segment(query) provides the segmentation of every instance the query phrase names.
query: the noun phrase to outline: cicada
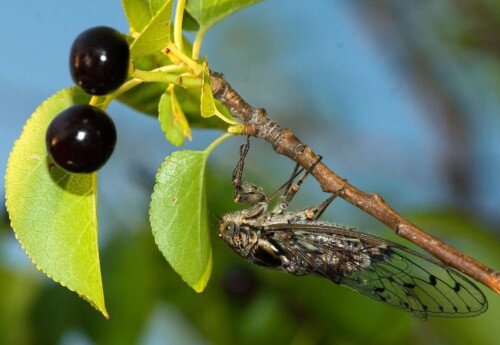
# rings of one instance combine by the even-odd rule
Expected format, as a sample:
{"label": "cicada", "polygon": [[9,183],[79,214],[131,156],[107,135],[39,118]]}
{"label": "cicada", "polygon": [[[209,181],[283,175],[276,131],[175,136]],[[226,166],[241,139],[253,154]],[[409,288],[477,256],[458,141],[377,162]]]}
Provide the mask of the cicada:
{"label": "cicada", "polygon": [[[326,278],[337,284],[350,288],[366,296],[394,307],[401,308],[424,320],[429,316],[450,317],[468,317],[480,314],[487,310],[487,300],[479,288],[468,278],[434,258],[419,253],[400,244],[360,232],[356,228],[342,226],[317,220],[334,199],[334,194],[317,206],[295,212],[287,212],[288,205],[313,167],[306,171],[296,166],[290,179],[268,198],[263,189],[242,179],[246,154],[249,149],[249,141],[240,147],[240,159],[233,173],[234,198],[236,202],[251,204],[249,208],[226,214],[219,220],[219,237],[229,245],[232,250],[244,258],[260,266],[297,275],[313,275]],[[284,191],[273,208],[270,203],[280,191]]]}

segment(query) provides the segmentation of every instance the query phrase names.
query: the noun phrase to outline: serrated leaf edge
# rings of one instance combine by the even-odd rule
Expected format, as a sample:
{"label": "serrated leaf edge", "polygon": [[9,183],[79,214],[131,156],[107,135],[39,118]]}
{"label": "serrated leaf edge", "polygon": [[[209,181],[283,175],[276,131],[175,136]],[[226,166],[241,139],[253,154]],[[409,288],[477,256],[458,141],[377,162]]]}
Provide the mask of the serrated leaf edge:
{"label": "serrated leaf edge", "polygon": [[[50,279],[71,291],[76,293],[78,296],[86,301],[107,319],[110,318],[105,306],[104,295],[103,298],[103,308],[101,309],[97,303],[88,297],[79,293],[79,292],[70,287],[66,283],[55,278],[41,267],[31,254],[27,251],[25,245],[18,236],[16,231],[13,231],[16,239],[27,256],[37,269]],[[4,178],[5,192],[5,204],[9,219],[9,222],[13,230],[16,228],[15,221],[10,217],[9,205],[10,203],[8,198],[10,186],[7,182],[7,178],[10,167],[12,155],[19,142],[22,135],[27,127],[33,119],[31,115],[24,125],[20,136],[14,143],[7,162],[6,171]],[[35,111],[43,109],[51,99],[59,93],[56,93],[44,101]],[[93,188],[96,188],[96,175],[94,172],[92,182]],[[96,218],[97,220],[96,205],[96,197],[93,203],[93,213],[96,214]],[[69,88],[58,91],[68,90]],[[98,260],[99,258],[99,252],[98,254]]]}
{"label": "serrated leaf edge", "polygon": [[[197,293],[201,293],[205,288],[208,283],[212,268],[212,249],[210,243],[210,255],[207,264],[203,273],[197,282],[191,284],[185,280],[184,276],[174,267],[170,263],[161,250],[156,236],[154,236],[155,230],[154,232],[151,219],[152,215],[152,207],[151,209],[152,198],[151,200],[149,210],[149,219],[152,229],[154,241],[157,246],[159,251],[172,268],[181,278],[187,285],[194,289]],[[157,171],[155,179],[155,184],[152,195],[154,195],[157,190],[158,186],[158,174],[164,165],[167,164],[170,157],[169,154],[160,165]],[[186,150],[176,151],[177,152],[188,152],[203,153],[204,158],[203,161],[206,170],[206,163],[208,158],[208,154],[203,151]],[[205,184],[205,178],[203,178],[201,184],[202,182],[202,189],[204,192]],[[206,280],[205,284],[202,283],[206,276],[209,276]]]}

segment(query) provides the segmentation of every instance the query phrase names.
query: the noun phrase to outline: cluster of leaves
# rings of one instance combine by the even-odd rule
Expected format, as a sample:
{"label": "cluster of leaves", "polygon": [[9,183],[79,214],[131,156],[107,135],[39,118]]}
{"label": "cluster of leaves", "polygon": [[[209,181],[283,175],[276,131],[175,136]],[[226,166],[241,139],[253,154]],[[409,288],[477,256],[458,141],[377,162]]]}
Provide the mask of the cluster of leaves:
{"label": "cluster of leaves", "polygon": [[[129,78],[121,88],[109,95],[91,99],[76,87],[66,88],[47,99],[33,114],[26,124],[10,155],[6,175],[6,204],[16,237],[36,267],[56,282],[79,294],[107,317],[102,282],[98,248],[97,197],[96,174],[69,174],[50,163],[45,146],[45,132],[52,119],[63,110],[73,105],[91,102],[104,108],[114,99],[118,99],[133,108],[156,116],[167,139],[175,146],[182,146],[186,137],[191,139],[190,125],[212,128],[222,128],[220,119],[201,121],[214,115],[231,124],[235,124],[227,110],[212,97],[208,63],[199,59],[199,51],[204,34],[214,24],[239,10],[261,0],[200,0],[178,1],[175,13],[176,22],[172,23],[173,0],[123,0],[123,5],[130,27],[129,39],[132,68]],[[156,243],[167,260],[186,282],[198,292],[204,289],[210,276],[212,264],[205,196],[205,168],[208,155],[228,134],[203,151],[179,151],[166,158],[159,168],[150,209],[150,220]],[[182,29],[198,31],[193,46],[182,37]]]}

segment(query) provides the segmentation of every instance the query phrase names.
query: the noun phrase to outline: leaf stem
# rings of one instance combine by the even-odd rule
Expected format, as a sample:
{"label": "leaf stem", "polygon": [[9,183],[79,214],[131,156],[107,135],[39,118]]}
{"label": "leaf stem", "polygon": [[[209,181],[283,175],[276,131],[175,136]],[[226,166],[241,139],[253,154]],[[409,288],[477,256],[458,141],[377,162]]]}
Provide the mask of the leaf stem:
{"label": "leaf stem", "polygon": [[[156,75],[159,74],[168,75],[168,78],[176,78],[182,82],[182,84],[176,84],[187,88],[190,87],[199,87],[199,86],[194,77],[188,76],[182,76],[166,73],[169,72],[178,73],[185,72],[185,67],[174,65],[167,65],[155,69],[151,71],[143,71],[132,68],[130,75],[135,76],[123,84],[116,90],[103,98],[99,96],[93,96],[89,102],[89,105],[97,106],[104,110],[108,107],[111,102],[125,92],[144,82],[156,81],[151,79],[160,78]],[[138,77],[134,75],[138,71],[143,78]],[[145,72],[149,75],[142,75],[141,72]],[[153,74],[152,78],[150,74]]]}
{"label": "leaf stem", "polygon": [[210,155],[214,149],[224,141],[230,137],[235,135],[233,133],[229,133],[227,132],[212,142],[204,151],[204,152],[206,156]]}
{"label": "leaf stem", "polygon": [[203,71],[201,64],[198,63],[186,55],[173,44],[168,44],[165,50],[165,54],[175,63],[178,65],[183,63],[195,75],[200,75]]}
{"label": "leaf stem", "polygon": [[174,41],[176,46],[179,50],[183,51],[183,45],[182,28],[184,11],[186,0],[178,0],[176,8],[174,27]]}
{"label": "leaf stem", "polygon": [[132,77],[139,79],[145,82],[160,82],[168,84],[174,84],[186,88],[201,88],[201,78],[187,75],[180,76],[182,75],[168,73],[161,71],[145,71],[136,69],[131,73]]}
{"label": "leaf stem", "polygon": [[207,30],[204,26],[200,26],[200,28],[197,33],[193,44],[192,53],[192,59],[194,60],[198,60],[202,43]]}

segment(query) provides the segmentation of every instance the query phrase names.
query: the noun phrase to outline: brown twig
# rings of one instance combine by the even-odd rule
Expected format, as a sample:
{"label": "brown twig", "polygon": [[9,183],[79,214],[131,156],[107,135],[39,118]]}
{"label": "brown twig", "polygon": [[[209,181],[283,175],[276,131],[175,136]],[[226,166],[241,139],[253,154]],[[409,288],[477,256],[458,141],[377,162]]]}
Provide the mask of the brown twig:
{"label": "brown twig", "polygon": [[[500,293],[500,273],[493,270],[423,231],[392,209],[379,195],[366,193],[349,184],[347,180],[340,177],[322,163],[318,163],[311,173],[320,184],[324,192],[335,194],[369,214],[395,231],[397,235],[410,241],[427,251],[447,265],[456,269],[487,286],[495,292]],[[311,148],[300,141],[291,130],[281,127],[276,123],[270,120],[265,109],[252,107],[231,87],[221,74],[211,73],[211,86],[214,97],[223,102],[231,113],[242,121],[244,125],[244,134],[262,138],[269,142],[277,153],[287,156],[308,170],[314,163],[318,161],[318,157]]]}

